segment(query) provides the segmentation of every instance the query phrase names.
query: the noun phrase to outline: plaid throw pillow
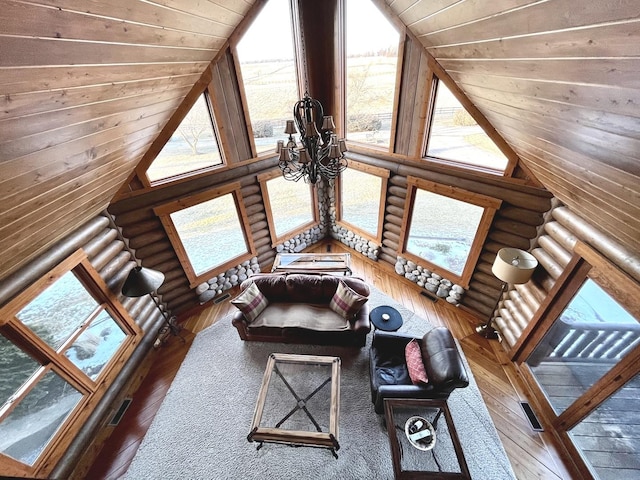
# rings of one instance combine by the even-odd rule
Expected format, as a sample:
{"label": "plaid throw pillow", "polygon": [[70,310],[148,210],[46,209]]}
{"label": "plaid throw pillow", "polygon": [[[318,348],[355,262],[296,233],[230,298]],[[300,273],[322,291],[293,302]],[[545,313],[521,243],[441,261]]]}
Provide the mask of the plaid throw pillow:
{"label": "plaid throw pillow", "polygon": [[340,281],[336,290],[330,302],[329,306],[331,310],[340,315],[346,319],[352,318],[368,300],[368,298],[359,294],[346,285],[344,282]]}
{"label": "plaid throw pillow", "polygon": [[417,340],[413,339],[406,346],[405,351],[406,361],[408,372],[413,384],[417,385],[422,384],[428,384],[428,379],[425,368],[423,363],[420,345]]}
{"label": "plaid throw pillow", "polygon": [[230,302],[237,307],[243,314],[248,322],[252,322],[268,305],[268,301],[256,285],[255,283],[251,283],[251,285]]}

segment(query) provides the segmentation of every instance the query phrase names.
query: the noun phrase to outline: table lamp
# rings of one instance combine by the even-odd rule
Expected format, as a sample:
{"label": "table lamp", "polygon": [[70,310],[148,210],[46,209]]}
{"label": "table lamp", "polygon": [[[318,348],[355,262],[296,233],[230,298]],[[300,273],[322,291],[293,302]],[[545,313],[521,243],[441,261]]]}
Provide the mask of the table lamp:
{"label": "table lamp", "polygon": [[535,257],[526,251],[514,248],[503,248],[498,251],[492,267],[492,273],[502,282],[500,294],[488,321],[484,324],[477,327],[476,331],[482,336],[489,339],[494,339],[498,338],[498,332],[492,327],[493,315],[499,303],[506,288],[507,284],[523,284],[529,281],[538,263]]}

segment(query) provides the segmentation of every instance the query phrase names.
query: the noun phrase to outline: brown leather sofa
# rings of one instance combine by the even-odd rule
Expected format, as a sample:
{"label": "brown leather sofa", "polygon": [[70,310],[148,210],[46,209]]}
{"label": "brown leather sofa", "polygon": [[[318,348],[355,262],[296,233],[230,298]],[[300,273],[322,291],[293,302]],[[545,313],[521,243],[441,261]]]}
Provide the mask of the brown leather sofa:
{"label": "brown leather sofa", "polygon": [[240,284],[241,291],[245,290],[254,282],[270,304],[252,322],[248,322],[244,315],[239,311],[235,312],[232,321],[242,340],[291,343],[345,345],[363,347],[366,342],[366,336],[370,332],[369,309],[366,302],[350,319],[345,319],[330,309],[329,305],[341,281],[360,295],[368,297],[370,293],[368,285],[358,277],[336,276],[324,274],[280,273],[274,274],[263,273],[254,275]]}

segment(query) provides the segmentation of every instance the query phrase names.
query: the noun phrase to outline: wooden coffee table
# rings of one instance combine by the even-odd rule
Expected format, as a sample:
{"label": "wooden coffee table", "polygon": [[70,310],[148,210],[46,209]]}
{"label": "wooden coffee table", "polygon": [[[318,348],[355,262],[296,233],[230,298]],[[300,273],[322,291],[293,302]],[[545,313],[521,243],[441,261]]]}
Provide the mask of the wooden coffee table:
{"label": "wooden coffee table", "polygon": [[392,399],[384,399],[386,424],[391,450],[395,479],[420,479],[424,478],[443,479],[471,479],[470,474],[446,400],[442,399]]}
{"label": "wooden coffee table", "polygon": [[272,353],[268,360],[254,413],[251,430],[247,438],[251,441],[259,442],[258,449],[266,442],[328,448],[337,459],[339,429],[340,379],[340,368],[341,362],[339,357]]}
{"label": "wooden coffee table", "polygon": [[271,272],[318,273],[342,273],[345,275],[351,275],[350,262],[350,253],[277,253]]}

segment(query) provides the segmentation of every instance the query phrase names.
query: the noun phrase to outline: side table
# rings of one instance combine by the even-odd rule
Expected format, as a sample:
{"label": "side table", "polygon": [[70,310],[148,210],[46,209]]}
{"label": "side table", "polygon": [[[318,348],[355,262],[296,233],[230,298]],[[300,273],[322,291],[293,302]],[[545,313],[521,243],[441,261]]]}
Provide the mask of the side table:
{"label": "side table", "polygon": [[403,320],[401,315],[394,307],[384,305],[383,306],[379,306],[372,309],[369,315],[370,322],[374,325],[375,328],[385,331],[397,331],[403,324]]}

